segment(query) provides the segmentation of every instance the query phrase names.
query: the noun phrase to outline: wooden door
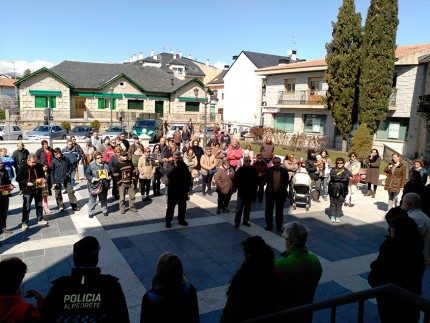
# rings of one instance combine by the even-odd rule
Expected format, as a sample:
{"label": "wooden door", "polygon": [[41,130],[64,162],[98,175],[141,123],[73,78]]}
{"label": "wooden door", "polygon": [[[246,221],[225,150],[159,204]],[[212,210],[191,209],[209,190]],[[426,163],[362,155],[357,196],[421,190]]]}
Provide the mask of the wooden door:
{"label": "wooden door", "polygon": [[74,117],[77,118],[84,118],[84,116],[86,109],[86,98],[75,98],[75,106]]}

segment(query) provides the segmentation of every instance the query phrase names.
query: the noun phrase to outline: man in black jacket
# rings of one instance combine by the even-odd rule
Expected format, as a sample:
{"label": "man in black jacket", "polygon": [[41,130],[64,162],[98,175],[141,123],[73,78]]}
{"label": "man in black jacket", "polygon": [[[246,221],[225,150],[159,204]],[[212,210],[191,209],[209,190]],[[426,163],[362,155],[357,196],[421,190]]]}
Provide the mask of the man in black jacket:
{"label": "man in black jacket", "polygon": [[36,216],[40,225],[47,225],[48,223],[43,217],[42,189],[45,184],[45,177],[42,164],[38,163],[37,157],[33,154],[30,154],[27,159],[27,163],[20,167],[16,179],[19,184],[19,187],[22,192],[23,200],[22,223],[22,229],[27,231],[28,227],[30,210],[33,199],[35,200],[36,208]]}
{"label": "man in black jacket", "polygon": [[185,221],[186,206],[186,202],[188,199],[188,193],[191,181],[191,174],[183,160],[180,152],[176,151],[173,154],[173,161],[168,162],[166,169],[166,173],[168,181],[167,203],[166,218],[165,216],[166,224],[166,228],[171,228],[171,222],[173,218],[175,206],[178,204],[178,224],[185,226],[187,226],[189,222]]}
{"label": "man in black jacket", "polygon": [[129,322],[129,318],[127,306],[124,294],[117,278],[113,276],[101,274],[101,269],[97,266],[100,247],[96,237],[88,236],[73,244],[73,261],[75,266],[70,276],[64,276],[57,279],[52,282],[53,286],[46,297],[42,313],[43,322],[79,322],[83,321],[90,322]]}
{"label": "man in black jacket", "polygon": [[16,145],[18,149],[14,151],[12,155],[12,159],[14,160],[15,173],[17,174],[20,166],[24,165],[27,161],[28,155],[30,154],[28,150],[25,147],[24,143],[20,142]]}
{"label": "man in black jacket", "polygon": [[71,166],[71,174],[73,174],[70,179],[72,188],[76,187],[75,186],[75,179],[74,175],[78,166],[78,164],[82,157],[78,148],[74,146],[73,147],[73,143],[72,139],[67,141],[67,145],[62,151],[64,157],[68,158],[70,162]]}
{"label": "man in black jacket", "polygon": [[259,185],[259,177],[257,172],[255,168],[251,166],[251,157],[244,157],[243,161],[244,165],[238,169],[233,179],[234,184],[234,188],[238,191],[237,197],[237,201],[235,221],[235,228],[239,228],[243,211],[243,225],[247,226],[251,226],[249,222],[250,215],[252,202],[256,197],[258,185]]}
{"label": "man in black jacket", "polygon": [[266,189],[265,193],[266,199],[265,214],[266,226],[265,230],[271,231],[273,226],[273,213],[276,203],[276,212],[275,219],[277,231],[282,232],[284,203],[287,196],[287,189],[289,181],[288,171],[284,168],[280,167],[281,161],[280,157],[274,157],[272,161],[273,167],[270,167],[265,170],[266,185]]}
{"label": "man in black jacket", "polygon": [[55,194],[56,201],[60,212],[64,212],[64,204],[61,189],[63,185],[68,195],[69,201],[71,206],[74,211],[78,211],[80,210],[77,204],[77,199],[73,191],[71,184],[71,177],[75,175],[71,173],[72,167],[70,160],[63,156],[60,148],[54,148],[54,157],[51,163],[51,181]]}

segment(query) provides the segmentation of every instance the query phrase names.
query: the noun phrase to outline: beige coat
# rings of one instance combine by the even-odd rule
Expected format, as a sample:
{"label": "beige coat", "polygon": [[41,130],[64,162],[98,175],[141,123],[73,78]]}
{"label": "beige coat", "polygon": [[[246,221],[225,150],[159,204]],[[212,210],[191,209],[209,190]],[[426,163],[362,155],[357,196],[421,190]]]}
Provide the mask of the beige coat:
{"label": "beige coat", "polygon": [[208,170],[214,169],[217,167],[217,163],[216,159],[212,154],[210,157],[205,154],[206,155],[202,155],[200,159],[201,171],[204,174],[208,172],[210,171]]}
{"label": "beige coat", "polygon": [[146,165],[146,156],[144,155],[139,158],[138,166],[139,176],[140,179],[152,179],[155,173],[155,171],[156,169],[152,160],[149,163],[149,165]]}

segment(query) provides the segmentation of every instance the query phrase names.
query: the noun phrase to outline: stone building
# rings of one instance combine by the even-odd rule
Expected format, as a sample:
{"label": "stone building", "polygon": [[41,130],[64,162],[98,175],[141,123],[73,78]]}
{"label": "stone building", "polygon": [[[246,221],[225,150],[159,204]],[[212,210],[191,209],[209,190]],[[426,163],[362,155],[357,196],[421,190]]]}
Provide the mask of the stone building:
{"label": "stone building", "polygon": [[[190,118],[195,123],[200,123],[203,117],[204,107],[201,103],[205,100],[203,79],[204,73],[200,72],[202,78],[192,77],[177,78],[175,74],[154,65],[93,63],[72,61],[65,61],[49,69],[43,68],[19,80],[15,84],[19,89],[20,113],[21,121],[43,121],[44,108],[52,109],[54,122],[69,121],[86,122],[96,119],[102,122],[107,122],[112,119],[116,121],[120,120],[131,127],[137,118],[161,117],[169,122],[186,123]],[[199,89],[199,97],[195,97],[195,88]]]}
{"label": "stone building", "polygon": [[[336,129],[333,123],[333,119],[327,107],[325,98],[328,87],[325,77],[326,66],[325,59],[319,59],[289,64],[281,64],[256,70],[256,75],[265,78],[266,101],[267,105],[261,107],[264,117],[264,125],[281,129],[289,132],[323,135],[328,137],[332,144],[339,147],[341,140],[337,136]],[[396,53],[395,74],[393,78],[393,90],[389,100],[387,118],[381,122],[377,131],[374,136],[374,145],[382,154],[386,146],[410,158],[423,155],[423,149],[425,141],[424,131],[426,126],[424,120],[417,113],[418,97],[424,94],[425,82],[428,64],[421,59],[430,55],[430,44],[419,44],[421,45],[398,46]],[[427,90],[429,89],[427,80]]]}

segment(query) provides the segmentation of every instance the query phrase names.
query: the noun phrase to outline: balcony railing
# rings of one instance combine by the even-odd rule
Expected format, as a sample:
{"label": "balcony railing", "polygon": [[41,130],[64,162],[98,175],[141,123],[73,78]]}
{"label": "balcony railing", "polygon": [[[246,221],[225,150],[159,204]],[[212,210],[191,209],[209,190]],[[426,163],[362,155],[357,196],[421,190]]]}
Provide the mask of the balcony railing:
{"label": "balcony railing", "polygon": [[418,107],[417,112],[421,113],[430,114],[430,95],[426,95],[422,96],[419,96],[418,101]]}
{"label": "balcony railing", "polygon": [[296,91],[292,92],[280,91],[278,94],[278,104],[281,105],[299,104],[302,105],[321,105],[325,104],[326,100],[326,91],[320,90],[307,90],[303,91]]}

